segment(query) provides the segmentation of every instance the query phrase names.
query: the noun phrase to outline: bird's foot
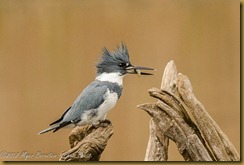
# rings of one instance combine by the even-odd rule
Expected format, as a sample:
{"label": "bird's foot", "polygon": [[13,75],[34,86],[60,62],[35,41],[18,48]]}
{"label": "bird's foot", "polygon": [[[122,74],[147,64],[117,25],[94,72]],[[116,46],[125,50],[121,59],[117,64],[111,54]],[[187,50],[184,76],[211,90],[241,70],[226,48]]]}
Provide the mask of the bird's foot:
{"label": "bird's foot", "polygon": [[100,127],[106,127],[111,124],[111,121],[107,119],[103,120],[99,120],[96,124],[93,124],[93,127],[97,128]]}

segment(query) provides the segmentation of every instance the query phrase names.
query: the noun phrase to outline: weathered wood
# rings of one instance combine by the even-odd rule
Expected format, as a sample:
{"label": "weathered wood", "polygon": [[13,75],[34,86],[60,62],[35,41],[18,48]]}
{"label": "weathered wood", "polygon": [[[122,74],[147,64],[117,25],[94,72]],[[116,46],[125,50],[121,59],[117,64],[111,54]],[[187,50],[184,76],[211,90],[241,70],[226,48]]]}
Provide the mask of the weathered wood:
{"label": "weathered wood", "polygon": [[197,124],[203,135],[205,139],[209,145],[217,160],[222,161],[240,160],[239,154],[238,153],[233,145],[226,135],[220,128],[205,109],[203,105],[198,101],[193,93],[193,88],[192,90],[191,84],[189,80],[185,75],[179,74],[177,84],[179,93],[182,99],[188,107],[190,111],[195,119]]}
{"label": "weathered wood", "polygon": [[[186,161],[206,161],[241,160],[238,153],[228,138],[214,121],[204,108],[202,104],[196,99],[193,93],[191,84],[188,78],[182,74],[178,74],[174,62],[170,61],[167,65],[164,72],[161,85],[161,89],[153,88],[148,91],[149,95],[158,99],[157,103],[151,103],[139,105],[138,107],[146,111],[152,118],[150,121],[150,135],[146,152],[145,160],[153,160],[158,161],[163,160],[167,160],[168,150],[168,139],[173,140],[176,144],[180,153]],[[192,121],[196,121],[196,124]]]}
{"label": "weathered wood", "polygon": [[[144,160],[147,161],[166,161],[168,158],[168,152],[169,138],[163,134],[159,134],[157,133],[161,132],[156,129],[157,125],[154,122],[155,119],[150,121],[150,132],[149,139],[147,147],[146,154]],[[172,61],[168,63],[168,66],[165,70],[162,78],[161,89],[167,90],[172,92],[176,92],[175,91],[177,76],[177,70],[175,65],[173,61]],[[153,112],[149,112],[150,110],[150,105],[139,105],[138,107],[145,110],[147,109],[149,114]],[[166,116],[166,114],[163,114],[163,116]]]}
{"label": "weathered wood", "polygon": [[[147,161],[166,161],[168,158],[168,152],[169,138],[166,136],[165,136],[163,132],[167,131],[170,126],[171,121],[170,117],[169,119],[166,113],[165,113],[155,106],[155,104],[142,104],[144,105],[139,105],[138,107],[144,110],[152,117],[149,127],[153,129],[150,129],[150,134],[148,143],[146,153],[144,160]],[[165,123],[169,123],[161,126],[164,128],[160,128],[157,123],[159,122]],[[151,110],[153,109],[154,111]],[[168,127],[163,127],[166,126]]]}
{"label": "weathered wood", "polygon": [[146,152],[145,159],[143,160],[148,161],[164,161],[168,159],[168,146],[169,141],[167,136],[162,135],[158,134],[159,132],[157,127],[152,119],[150,121],[150,133],[149,137],[148,146]]}
{"label": "weathered wood", "polygon": [[108,120],[104,120],[106,121],[102,121],[97,125],[89,125],[82,127],[78,127],[74,128],[70,134],[69,138],[69,142],[71,147],[71,149],[63,153],[60,158],[60,161],[97,161],[99,160],[101,155],[105,148],[109,139],[113,134],[113,128],[111,122]]}

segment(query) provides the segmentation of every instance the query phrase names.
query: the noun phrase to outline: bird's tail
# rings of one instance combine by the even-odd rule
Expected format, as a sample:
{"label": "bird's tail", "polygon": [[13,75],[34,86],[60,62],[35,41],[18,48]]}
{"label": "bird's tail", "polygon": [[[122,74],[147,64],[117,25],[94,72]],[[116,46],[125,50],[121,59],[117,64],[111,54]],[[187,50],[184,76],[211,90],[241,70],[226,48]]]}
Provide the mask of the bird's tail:
{"label": "bird's tail", "polygon": [[60,125],[53,125],[44,130],[38,133],[38,135],[43,134],[50,131],[57,129],[59,126]]}

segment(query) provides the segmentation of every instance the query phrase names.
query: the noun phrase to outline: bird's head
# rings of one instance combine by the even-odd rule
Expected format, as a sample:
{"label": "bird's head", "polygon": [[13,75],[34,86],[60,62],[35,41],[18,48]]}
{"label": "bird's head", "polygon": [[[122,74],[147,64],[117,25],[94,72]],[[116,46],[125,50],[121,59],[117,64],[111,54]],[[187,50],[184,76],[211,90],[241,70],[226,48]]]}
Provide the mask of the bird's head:
{"label": "bird's head", "polygon": [[101,59],[97,65],[97,75],[99,75],[105,73],[119,73],[120,76],[123,76],[127,74],[149,75],[153,75],[150,73],[143,72],[140,70],[154,70],[156,69],[146,67],[138,66],[134,66],[130,63],[129,54],[128,50],[125,44],[122,43],[121,45],[117,46],[117,47],[114,51],[110,51],[104,47]]}

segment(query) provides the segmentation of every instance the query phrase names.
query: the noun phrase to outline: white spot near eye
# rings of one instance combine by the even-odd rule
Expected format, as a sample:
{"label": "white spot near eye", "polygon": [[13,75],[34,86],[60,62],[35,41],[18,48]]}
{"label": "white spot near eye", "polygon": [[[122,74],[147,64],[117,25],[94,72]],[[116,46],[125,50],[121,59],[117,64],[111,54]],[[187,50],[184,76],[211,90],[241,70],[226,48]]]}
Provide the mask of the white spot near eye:
{"label": "white spot near eye", "polygon": [[126,66],[129,66],[129,63],[126,63]]}

